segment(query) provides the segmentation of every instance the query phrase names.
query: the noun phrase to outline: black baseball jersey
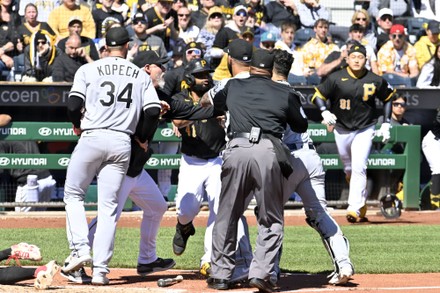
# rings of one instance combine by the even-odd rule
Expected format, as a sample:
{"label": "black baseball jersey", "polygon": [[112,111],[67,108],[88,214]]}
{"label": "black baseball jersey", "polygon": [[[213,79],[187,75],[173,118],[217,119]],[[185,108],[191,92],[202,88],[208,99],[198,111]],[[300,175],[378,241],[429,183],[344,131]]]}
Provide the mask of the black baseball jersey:
{"label": "black baseball jersey", "polygon": [[307,130],[308,123],[305,115],[302,109],[300,100],[298,94],[288,85],[275,82],[266,77],[258,75],[252,75],[248,78],[240,79],[230,79],[223,89],[218,92],[214,98],[214,105],[216,109],[225,111],[229,110],[230,118],[230,129],[232,133],[249,133],[252,127],[257,127],[261,128],[262,133],[271,134],[281,139],[287,124],[291,127],[293,131],[302,133]]}
{"label": "black baseball jersey", "polygon": [[329,100],[331,104],[331,111],[337,118],[336,125],[348,130],[354,130],[363,129],[377,123],[376,108],[376,98],[383,102],[389,101],[395,91],[386,80],[370,71],[366,71],[362,77],[356,78],[348,67],[330,74],[326,80],[315,88],[316,92],[312,99],[312,103],[316,97],[325,101]]}
{"label": "black baseball jersey", "polygon": [[[216,158],[223,149],[226,143],[225,138],[225,130],[219,123],[215,117],[212,118],[194,121],[193,124],[186,127],[178,128],[182,136],[181,151],[184,154],[204,159]],[[189,95],[188,90],[184,90],[174,96],[172,98],[182,101],[191,106],[198,106]]]}
{"label": "black baseball jersey", "polygon": [[222,49],[228,46],[229,42],[230,42],[235,39],[239,38],[240,34],[236,31],[235,31],[228,27],[223,27],[216,35],[213,43],[213,47],[219,48]]}

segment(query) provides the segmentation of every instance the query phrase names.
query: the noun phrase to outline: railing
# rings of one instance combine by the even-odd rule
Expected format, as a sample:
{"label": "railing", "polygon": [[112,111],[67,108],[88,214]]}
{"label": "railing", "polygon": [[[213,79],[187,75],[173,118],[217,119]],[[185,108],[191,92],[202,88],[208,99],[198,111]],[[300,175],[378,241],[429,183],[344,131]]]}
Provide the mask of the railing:
{"label": "railing", "polygon": [[[420,165],[420,126],[399,126],[391,128],[391,137],[386,148],[395,143],[405,143],[404,154],[370,154],[368,161],[368,169],[404,169],[403,187],[405,196],[403,206],[408,209],[414,209],[419,207]],[[79,138],[74,135],[71,124],[62,122],[15,122],[0,129],[0,140],[32,140],[49,142],[54,141],[75,141]],[[35,169],[66,169],[70,159],[70,154],[0,154],[0,169],[24,169],[28,168]],[[181,155],[167,155],[153,154],[145,166],[146,169],[179,169]],[[334,134],[328,132],[324,126],[319,124],[311,124],[308,131],[315,143],[324,142],[334,142]],[[337,154],[321,155],[321,159],[325,169],[343,169],[342,164]],[[173,135],[172,128],[159,128],[154,137],[154,141],[181,141]],[[0,203],[0,206],[11,206],[15,203]],[[379,137],[373,140],[380,142]],[[19,206],[27,203],[16,203]]]}

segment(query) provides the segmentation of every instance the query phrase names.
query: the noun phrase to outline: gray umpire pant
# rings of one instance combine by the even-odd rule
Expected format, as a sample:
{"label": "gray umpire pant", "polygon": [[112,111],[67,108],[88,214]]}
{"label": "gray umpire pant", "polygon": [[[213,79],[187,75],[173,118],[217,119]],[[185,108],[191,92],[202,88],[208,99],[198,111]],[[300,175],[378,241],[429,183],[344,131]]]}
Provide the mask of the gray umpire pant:
{"label": "gray umpire pant", "polygon": [[211,277],[218,279],[230,279],[235,266],[235,257],[237,233],[237,222],[244,212],[251,198],[255,196],[259,211],[257,219],[258,223],[258,233],[255,250],[250,268],[249,279],[256,278],[268,280],[276,262],[278,252],[281,246],[283,238],[283,177],[271,141],[267,139],[261,139],[258,144],[251,143],[245,138],[235,138],[229,142],[223,156],[224,160],[221,173],[222,185],[218,212],[213,231],[213,248],[211,260],[212,272]]}

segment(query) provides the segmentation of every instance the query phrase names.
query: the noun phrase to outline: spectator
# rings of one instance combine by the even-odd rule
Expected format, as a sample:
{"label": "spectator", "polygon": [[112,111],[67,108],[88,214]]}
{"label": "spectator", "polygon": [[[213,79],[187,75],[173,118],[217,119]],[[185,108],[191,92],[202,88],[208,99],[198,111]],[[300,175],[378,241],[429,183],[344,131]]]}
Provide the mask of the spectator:
{"label": "spectator", "polygon": [[[228,46],[229,42],[239,37],[246,29],[245,23],[246,23],[248,15],[247,9],[244,5],[239,5],[234,8],[233,12],[232,21],[223,27],[217,34],[215,38],[211,52],[211,56],[214,61],[213,69],[218,65],[224,53],[223,49]],[[213,62],[210,63],[213,64]]]}
{"label": "spectator", "polygon": [[421,38],[413,45],[416,50],[416,56],[419,69],[421,69],[425,63],[429,61],[434,55],[435,57],[434,51],[435,53],[436,48],[440,43],[439,35],[440,31],[440,23],[434,20],[428,22],[426,29],[426,36],[421,36]]}
{"label": "spectator", "polygon": [[96,36],[96,26],[91,12],[89,8],[83,4],[77,4],[76,0],[63,0],[63,5],[56,8],[50,13],[48,23],[57,35],[57,42],[61,39],[69,36],[69,30],[68,25],[70,20],[75,17],[82,21],[83,29],[83,35],[93,40]]}
{"label": "spectator", "polygon": [[[85,54],[90,56],[93,60],[97,60],[99,59],[99,55],[94,41],[91,39],[87,37],[82,35],[83,29],[83,25],[81,20],[75,17],[74,17],[68,22],[69,35],[76,34],[80,36],[81,40],[81,47],[85,49]],[[57,43],[57,47],[61,49],[64,52],[66,48],[66,43],[69,37],[67,37],[62,39]]]}
{"label": "spectator", "polygon": [[328,33],[329,22],[324,19],[318,19],[315,23],[314,27],[315,37],[310,40],[302,47],[304,67],[303,68],[303,75],[308,79],[307,84],[319,84],[319,78],[316,73],[316,69],[319,68],[324,61],[327,56],[333,51],[339,51],[339,48],[334,44],[329,44],[327,35]]}
{"label": "spectator", "polygon": [[22,81],[27,82],[43,81],[44,82],[52,82],[52,68],[55,58],[63,52],[60,49],[54,46],[51,37],[44,31],[41,30],[32,35],[30,45],[25,48],[24,53],[25,72]]}
{"label": "spectator", "polygon": [[353,15],[351,20],[352,24],[359,24],[363,26],[365,30],[364,33],[364,39],[362,42],[362,44],[371,46],[375,51],[376,52],[376,48],[377,40],[376,35],[374,30],[374,26],[371,20],[371,18],[367,11],[365,9],[362,9],[355,11]]}
{"label": "spectator", "polygon": [[378,52],[377,56],[379,72],[382,75],[387,73],[399,76],[405,79],[415,79],[419,74],[419,69],[417,65],[416,52],[414,48],[406,39],[405,29],[401,24],[396,24],[391,27],[389,37],[389,41],[384,44]]}
{"label": "spectator", "polygon": [[411,16],[411,6],[412,0],[408,1],[409,0],[371,0],[369,6],[368,10],[369,14],[375,17],[379,14],[381,9],[386,8],[387,8],[393,11],[394,17],[400,17]]}
{"label": "spectator", "polygon": [[60,54],[55,60],[53,65],[53,69],[52,78],[54,82],[73,82],[76,71],[83,65],[94,61],[87,52],[85,48],[81,46],[81,38],[77,33],[73,33],[68,39],[65,45],[65,54]]}
{"label": "spectator", "polygon": [[[366,49],[367,54],[366,59],[366,63],[365,65],[367,69],[375,73],[375,74],[379,74],[379,72],[377,62],[377,57],[375,53],[373,48],[369,45],[368,44],[364,44],[364,46]],[[358,24],[354,24],[350,27],[349,32],[349,40],[353,40],[357,41],[361,44],[363,44],[364,37],[364,28],[362,25]],[[345,46],[341,47],[341,51],[346,48],[344,47]]]}
{"label": "spectator", "polygon": [[1,20],[1,15],[0,17],[0,74],[4,71],[9,71],[13,66],[13,56],[15,47],[13,42],[16,37],[15,31],[12,28],[6,21]]}
{"label": "spectator", "polygon": [[197,38],[196,42],[204,44],[206,52],[204,57],[209,63],[211,56],[211,49],[214,43],[215,38],[218,31],[224,27],[225,21],[221,8],[214,6],[209,11],[208,17],[206,23],[200,32]]}
{"label": "spectator", "polygon": [[132,26],[134,33],[132,40],[129,44],[129,48],[138,48],[133,56],[136,56],[137,52],[147,51],[151,50],[155,52],[162,58],[167,57],[167,52],[163,40],[159,37],[155,35],[148,34],[148,22],[145,18],[143,13],[139,12],[135,14],[132,22]]}
{"label": "spectator", "polygon": [[[255,17],[255,21],[254,26],[259,27],[260,27],[263,20],[264,12],[264,7],[263,0],[248,0],[246,1],[248,8],[248,12],[250,16],[252,15]],[[247,26],[249,26],[248,23]]]}
{"label": "spectator", "polygon": [[23,40],[23,45],[25,46],[29,45],[31,35],[39,30],[44,30],[54,37],[55,37],[55,33],[46,22],[42,22],[38,21],[38,12],[37,7],[32,2],[26,5],[24,12],[24,23],[18,27],[18,33],[19,39]]}
{"label": "spectator", "polygon": [[378,27],[376,32],[377,36],[376,51],[380,51],[379,50],[382,46],[384,44],[389,40],[389,33],[391,28],[393,24],[393,15],[394,15],[392,10],[388,8],[383,8],[378,12],[377,21]]}
{"label": "spectator", "polygon": [[214,7],[215,5],[215,1],[213,0],[200,0],[201,6],[199,9],[193,12],[193,16],[194,24],[201,29],[204,27],[210,14],[210,9]]}
{"label": "spectator", "polygon": [[131,24],[130,12],[130,8],[124,0],[115,0],[112,5],[112,10],[121,14],[124,20],[123,25],[124,23],[124,26]]}
{"label": "spectator", "polygon": [[264,32],[261,37],[260,40],[260,48],[271,51],[274,49],[277,39],[274,33],[268,32]]}
{"label": "spectator", "polygon": [[177,11],[178,21],[178,38],[182,39],[187,43],[194,41],[196,41],[198,35],[200,31],[198,27],[194,25],[192,20],[191,11],[186,7],[182,7]]}
{"label": "spectator", "polygon": [[164,41],[165,47],[167,51],[171,51],[170,42],[171,29],[170,27],[174,22],[174,17],[171,16],[171,8],[173,1],[167,0],[159,0],[155,6],[150,8],[145,11],[144,15],[146,16],[148,23],[148,27],[147,34],[153,34],[159,37]]}
{"label": "spectator", "polygon": [[306,28],[313,28],[314,24],[317,19],[324,19],[329,20],[330,15],[328,9],[321,5],[319,0],[300,0],[297,6],[298,15],[300,20],[301,27]]}
{"label": "spectator", "polygon": [[121,13],[112,10],[112,6],[115,0],[101,0],[102,5],[101,8],[94,9],[92,12],[93,19],[95,23],[96,27],[96,31],[95,36],[97,38],[103,38],[105,34],[105,29],[109,23],[118,23],[122,25],[124,24],[124,18]]}
{"label": "spectator", "polygon": [[27,4],[31,3],[35,5],[38,11],[38,14],[37,21],[42,22],[48,22],[50,12],[60,5],[62,2],[62,0],[47,0],[43,1],[27,0],[20,0],[19,15],[21,16],[25,16],[25,8]]}
{"label": "spectator", "polygon": [[[41,290],[46,289],[51,285],[53,278],[60,269],[54,260],[52,260],[45,265],[35,268],[16,266],[6,267],[0,269],[0,284],[5,285],[10,285],[21,281],[35,279],[34,283],[34,287]],[[7,264],[10,259],[14,259],[20,265],[19,259],[35,261],[39,261],[42,259],[40,249],[36,246],[22,242],[0,251],[0,261],[8,259]]]}
{"label": "spectator", "polygon": [[440,88],[440,45],[437,45],[434,53],[432,58],[422,67],[421,72],[418,78],[416,86],[419,88],[428,88],[432,87],[435,88]]}
{"label": "spectator", "polygon": [[300,27],[300,21],[297,8],[293,0],[276,0],[270,2],[264,6],[263,18],[262,20],[261,27],[267,30],[271,27],[279,28],[284,21],[289,20],[295,23],[297,27]]}
{"label": "spectator", "polygon": [[5,22],[7,22],[15,31],[21,23],[21,18],[19,14],[18,15],[19,3],[18,1],[10,0],[3,0],[1,1],[0,2],[0,19]]}

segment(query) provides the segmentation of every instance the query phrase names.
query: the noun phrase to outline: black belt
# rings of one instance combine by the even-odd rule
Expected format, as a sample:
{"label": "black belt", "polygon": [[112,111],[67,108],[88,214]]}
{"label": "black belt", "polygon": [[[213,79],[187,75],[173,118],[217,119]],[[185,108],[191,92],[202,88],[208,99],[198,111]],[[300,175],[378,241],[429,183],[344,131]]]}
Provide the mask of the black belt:
{"label": "black belt", "polygon": [[288,148],[292,151],[298,150],[308,146],[309,149],[314,150],[315,150],[315,148],[313,144],[311,143],[306,144],[300,143],[296,143],[298,144],[286,144]]}
{"label": "black belt", "polygon": [[[232,139],[237,138],[245,138],[249,139],[250,135],[250,133],[246,132],[234,132],[231,136]],[[269,139],[269,135],[263,133],[262,135],[261,133],[260,139]],[[274,136],[276,137],[280,139],[280,138],[275,135]]]}

